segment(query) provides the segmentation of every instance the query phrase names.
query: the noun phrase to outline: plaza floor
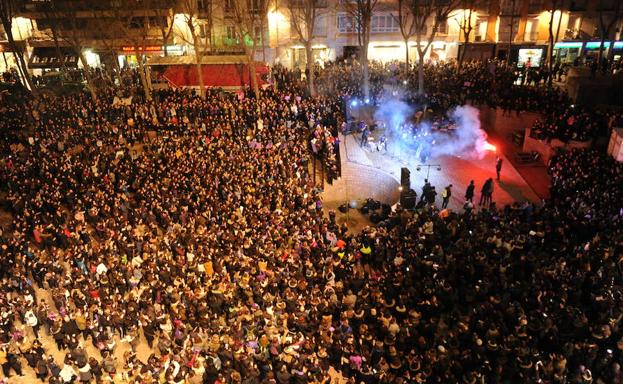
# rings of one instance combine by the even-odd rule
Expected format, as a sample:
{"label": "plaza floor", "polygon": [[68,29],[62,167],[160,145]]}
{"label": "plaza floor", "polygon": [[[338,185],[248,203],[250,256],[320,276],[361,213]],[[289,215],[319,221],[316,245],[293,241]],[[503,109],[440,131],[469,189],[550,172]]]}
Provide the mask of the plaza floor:
{"label": "plaza floor", "polygon": [[[501,156],[504,160],[500,181],[495,181],[493,199],[500,208],[507,204],[519,201],[539,202],[539,197],[511,163],[504,155],[491,152],[487,153],[482,159],[464,158],[456,156],[443,156],[430,159],[426,162],[435,166],[425,167],[420,166],[418,171],[419,160],[412,156],[404,155],[400,156],[366,147],[360,147],[358,134],[342,137],[342,171],[348,171],[348,166],[359,165],[375,168],[382,172],[388,173],[399,181],[402,167],[406,167],[410,170],[411,178],[411,187],[420,195],[424,181],[427,177],[431,184],[435,186],[438,193],[437,204],[441,205],[441,192],[449,184],[453,185],[449,208],[456,210],[461,210],[465,202],[464,195],[470,180],[474,180],[476,185],[474,201],[477,203],[480,196],[480,190],[485,180],[490,177],[495,180],[495,169],[496,155]],[[332,201],[346,201],[346,196],[337,196],[345,189],[328,185],[325,189],[325,199]],[[349,195],[358,199],[365,199],[367,190],[359,192],[354,188],[349,188]],[[377,132],[376,137],[381,133]]]}

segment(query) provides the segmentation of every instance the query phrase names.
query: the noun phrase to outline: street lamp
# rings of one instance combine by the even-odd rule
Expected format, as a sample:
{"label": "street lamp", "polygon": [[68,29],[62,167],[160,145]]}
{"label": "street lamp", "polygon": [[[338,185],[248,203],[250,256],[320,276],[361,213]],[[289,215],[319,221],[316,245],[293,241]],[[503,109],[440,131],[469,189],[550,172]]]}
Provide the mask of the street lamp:
{"label": "street lamp", "polygon": [[441,171],[441,165],[435,164],[419,164],[416,166],[416,170],[419,171],[420,171],[422,167],[426,167],[427,169],[427,174],[426,179],[430,178],[429,177],[431,167],[437,167],[437,171]]}

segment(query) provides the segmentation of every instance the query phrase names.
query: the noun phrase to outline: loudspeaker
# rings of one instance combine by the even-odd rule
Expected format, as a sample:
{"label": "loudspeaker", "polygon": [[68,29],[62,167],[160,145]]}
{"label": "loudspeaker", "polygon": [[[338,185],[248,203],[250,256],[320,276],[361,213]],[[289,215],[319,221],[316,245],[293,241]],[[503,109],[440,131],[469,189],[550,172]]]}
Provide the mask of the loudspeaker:
{"label": "loudspeaker", "polygon": [[403,190],[403,191],[400,195],[400,202],[401,206],[405,209],[412,209],[415,207],[417,200],[417,194],[414,190],[410,189],[408,190]]}
{"label": "loudspeaker", "polygon": [[402,168],[401,169],[401,185],[403,189],[403,191],[406,191],[410,189],[410,172],[408,168],[404,167]]}

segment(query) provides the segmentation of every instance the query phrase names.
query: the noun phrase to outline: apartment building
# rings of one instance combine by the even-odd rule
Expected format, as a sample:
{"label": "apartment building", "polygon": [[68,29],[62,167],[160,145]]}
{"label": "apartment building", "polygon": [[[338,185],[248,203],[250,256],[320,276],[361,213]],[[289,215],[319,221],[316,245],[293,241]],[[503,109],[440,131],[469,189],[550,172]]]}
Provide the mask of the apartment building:
{"label": "apartment building", "polygon": [[[466,49],[465,55],[466,59],[486,59],[495,57],[517,61],[526,60],[526,54],[536,63],[544,58],[549,41],[549,25],[552,20],[551,0],[477,0],[462,2],[470,5],[470,9],[455,9],[440,27],[425,59],[444,60],[458,57],[462,50]],[[569,0],[560,2],[553,16],[553,29],[557,45],[554,53],[566,62],[582,55],[590,55],[598,50],[600,37],[598,26],[600,11],[608,22],[613,18],[618,0]],[[319,0],[319,14],[314,31],[314,60],[320,62],[354,54],[358,51],[356,21],[343,0]],[[407,49],[401,34],[398,19],[397,1],[379,0],[372,16],[369,59],[383,61],[404,60]],[[305,61],[304,49],[293,32],[289,21],[289,8],[287,3],[278,4],[273,8],[269,33],[278,35],[271,42],[275,60],[290,66],[303,66]],[[607,42],[612,42],[612,46],[606,44],[606,51],[611,50],[618,56],[623,46],[621,39],[622,20],[620,16],[610,32]],[[461,26],[466,17],[470,18],[471,31],[467,45]],[[417,58],[415,37],[409,40],[409,55],[411,62]]]}
{"label": "apartment building", "polygon": [[[23,0],[13,23],[13,35],[33,70],[62,67],[135,65],[144,56],[193,55],[196,47],[188,36],[188,17],[191,13],[198,38],[204,41],[200,49],[207,55],[243,54],[241,40],[234,22],[232,12],[235,0],[142,0],[131,3],[119,0]],[[600,47],[600,16],[608,25],[615,17],[621,0],[557,0],[559,6],[552,13],[550,0],[466,0],[459,3],[468,9],[454,9],[441,25],[424,59],[443,60],[455,58],[462,54],[468,59],[508,58],[521,63],[529,59],[534,66],[545,58],[549,41],[549,26],[551,21],[555,39],[554,54],[563,61],[595,57]],[[264,16],[256,27],[256,60],[271,63],[278,62],[290,67],[304,67],[306,58],[304,47],[293,27],[290,8],[303,0],[248,0],[248,10]],[[348,0],[316,0],[317,12],[313,36],[313,60],[319,63],[356,55],[359,49],[357,23]],[[370,59],[382,61],[404,60],[407,50],[400,30],[397,0],[378,0],[372,14],[368,51]],[[622,21],[620,15],[608,31],[604,46],[604,53],[616,59],[620,57],[623,46],[621,35]],[[1,70],[14,66],[14,52],[0,34]],[[413,62],[417,57],[415,37],[411,37],[408,43],[409,58]],[[471,27],[468,39],[460,26],[468,19]]]}

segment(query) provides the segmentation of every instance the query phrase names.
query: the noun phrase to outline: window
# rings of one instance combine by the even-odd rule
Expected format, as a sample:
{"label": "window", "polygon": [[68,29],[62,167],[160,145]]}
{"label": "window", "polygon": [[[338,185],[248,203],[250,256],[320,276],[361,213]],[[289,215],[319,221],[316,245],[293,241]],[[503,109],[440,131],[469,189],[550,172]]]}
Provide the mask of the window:
{"label": "window", "polygon": [[479,17],[476,21],[474,28],[472,32],[473,34],[474,32],[474,41],[478,42],[483,41],[485,40],[487,31],[487,18],[481,17]]}
{"label": "window", "polygon": [[437,33],[443,35],[447,35],[448,31],[448,20],[446,19],[439,21],[438,30],[437,28]]}
{"label": "window", "polygon": [[262,30],[260,26],[254,26],[254,33],[255,39],[257,43],[261,43],[262,37],[263,37]]}
{"label": "window", "polygon": [[400,29],[399,24],[397,18],[390,14],[384,14],[380,15],[373,15],[371,19],[371,33],[379,33],[398,32]]}
{"label": "window", "polygon": [[234,8],[234,1],[236,0],[225,0],[224,8],[224,12],[229,13],[233,12]]}
{"label": "window", "polygon": [[200,24],[199,25],[199,34],[200,38],[205,38],[210,37],[211,33],[209,25],[206,23],[202,23]]}
{"label": "window", "polygon": [[501,14],[504,15],[515,15],[519,14],[519,9],[521,4],[521,0],[502,0],[500,7]]}
{"label": "window", "polygon": [[227,39],[234,40],[232,39],[236,39],[237,35],[236,31],[234,26],[227,26],[226,29],[226,33]]}
{"label": "window", "polygon": [[323,15],[317,15],[316,18],[314,26],[313,35],[315,37],[319,37],[326,36],[327,34],[327,18]]}
{"label": "window", "polygon": [[[502,42],[508,42],[511,38],[511,16],[505,16],[500,18],[500,22],[498,40]],[[513,41],[516,35],[519,29],[519,21],[520,21],[518,17],[513,17],[512,36]]]}
{"label": "window", "polygon": [[211,0],[197,0],[197,8],[199,12],[206,12],[210,10],[211,6]]}
{"label": "window", "polygon": [[538,37],[538,26],[539,22],[538,18],[534,18],[532,19],[528,19],[526,23],[526,26],[524,36],[524,40],[527,41],[536,41]]}
{"label": "window", "polygon": [[247,0],[249,5],[249,8],[250,12],[255,14],[260,12],[260,11],[262,7],[260,6],[262,0]]}
{"label": "window", "polygon": [[529,0],[529,13],[532,14],[540,13],[544,8],[543,0]]}
{"label": "window", "polygon": [[340,33],[353,33],[357,31],[355,19],[352,15],[345,13],[339,13],[337,16],[337,28]]}
{"label": "window", "polygon": [[569,10],[573,12],[582,11],[586,11],[587,7],[587,0],[572,0],[570,4]]}
{"label": "window", "polygon": [[[293,8],[302,8],[305,6],[306,2],[305,0],[289,0],[290,4]],[[315,0],[315,6],[318,8],[325,8],[327,5],[327,0]]]}

